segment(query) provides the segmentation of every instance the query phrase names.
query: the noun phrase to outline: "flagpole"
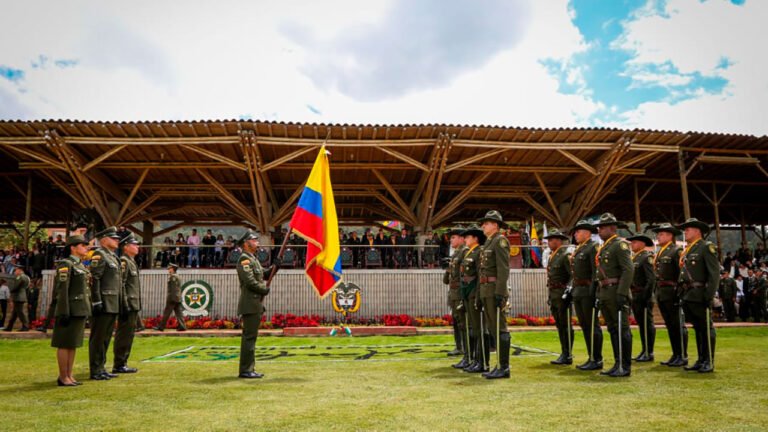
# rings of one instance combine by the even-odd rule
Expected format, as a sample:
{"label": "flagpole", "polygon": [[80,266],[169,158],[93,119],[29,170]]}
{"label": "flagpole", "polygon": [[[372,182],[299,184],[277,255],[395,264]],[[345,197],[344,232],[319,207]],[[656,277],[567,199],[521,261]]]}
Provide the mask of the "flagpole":
{"label": "flagpole", "polygon": [[281,246],[277,256],[275,260],[272,264],[270,268],[270,273],[268,278],[266,282],[267,287],[270,287],[272,280],[278,271],[280,267],[277,263],[280,263],[285,252],[286,247],[291,233],[287,232]]}

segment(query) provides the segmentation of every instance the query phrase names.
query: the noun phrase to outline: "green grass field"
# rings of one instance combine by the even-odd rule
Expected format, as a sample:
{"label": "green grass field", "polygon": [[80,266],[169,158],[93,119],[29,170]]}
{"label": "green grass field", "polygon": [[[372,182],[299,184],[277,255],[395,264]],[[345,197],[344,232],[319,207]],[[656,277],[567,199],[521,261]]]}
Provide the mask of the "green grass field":
{"label": "green grass field", "polygon": [[[235,378],[238,338],[192,338],[156,337],[136,339],[131,364],[141,372],[106,382],[87,381],[87,347],[77,352],[76,375],[85,384],[77,388],[57,388],[54,352],[47,340],[0,340],[0,393],[2,397],[0,423],[4,431],[85,430],[437,430],[614,430],[629,428],[636,430],[768,430],[768,328],[718,329],[717,371],[713,374],[690,373],[657,365],[670,355],[665,332],[658,332],[657,363],[634,366],[632,378],[619,380],[548,364],[554,355],[525,352],[511,359],[512,380],[490,381],[454,370],[449,366],[455,359],[443,355],[451,339],[447,336],[330,338],[261,337],[257,370],[266,374],[263,380],[242,380]],[[554,332],[512,333],[513,343],[552,352],[558,347]],[[577,332],[576,361],[585,359],[581,334]],[[362,353],[372,353],[367,360],[355,360]]]}

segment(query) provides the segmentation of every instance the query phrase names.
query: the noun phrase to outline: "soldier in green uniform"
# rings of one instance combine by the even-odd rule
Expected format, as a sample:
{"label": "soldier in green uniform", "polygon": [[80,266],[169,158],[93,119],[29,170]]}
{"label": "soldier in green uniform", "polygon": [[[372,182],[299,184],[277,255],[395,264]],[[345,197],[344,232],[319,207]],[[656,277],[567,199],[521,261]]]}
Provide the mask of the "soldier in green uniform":
{"label": "soldier in green uniform", "polygon": [[633,278],[633,266],[628,243],[617,235],[618,228],[626,228],[625,224],[618,222],[614,215],[610,213],[603,213],[595,225],[598,230],[598,234],[603,241],[596,254],[596,273],[595,277],[599,284],[598,295],[599,308],[605,320],[613,348],[615,363],[613,367],[607,371],[602,371],[600,375],[607,375],[613,377],[622,377],[629,376],[631,372],[631,359],[632,335],[629,326],[628,316],[630,312],[630,288]]}
{"label": "soldier in green uniform", "polygon": [[768,312],[766,312],[766,296],[768,289],[768,282],[765,277],[765,272],[761,269],[757,269],[755,273],[756,283],[752,293],[752,315],[755,323],[768,319]]}
{"label": "soldier in green uniform", "polygon": [[654,266],[656,277],[656,283],[655,296],[666,327],[673,354],[667,361],[662,361],[661,364],[672,367],[680,367],[688,364],[687,352],[688,340],[688,332],[683,322],[678,287],[680,271],[679,261],[682,250],[675,244],[675,237],[682,232],[668,223],[663,223],[651,230],[656,233],[659,250],[655,257]]}
{"label": "soldier in green uniform", "polygon": [[13,305],[13,311],[5,329],[6,333],[12,331],[17,317],[21,322],[22,326],[20,331],[29,331],[29,324],[26,312],[26,303],[28,299],[27,295],[30,283],[30,278],[24,273],[23,266],[16,264],[12,264],[14,267],[14,278],[9,281],[9,288]]}
{"label": "soldier in green uniform", "polygon": [[[453,253],[450,259],[450,263],[443,276],[443,283],[449,286],[448,295],[448,305],[451,309],[453,320],[453,328],[455,344],[455,349],[448,353],[449,357],[464,354],[465,359],[467,356],[467,351],[463,345],[465,323],[463,319],[463,312],[458,309],[461,303],[461,297],[459,292],[460,284],[460,268],[461,262],[467,249],[464,243],[464,239],[461,235],[464,229],[460,227],[456,227],[449,232],[450,238],[450,244],[453,249]],[[453,366],[464,368],[467,365],[460,362]]]}
{"label": "soldier in green uniform", "polygon": [[238,259],[237,270],[241,292],[238,304],[238,313],[241,317],[242,330],[239,373],[239,378],[262,378],[263,374],[254,371],[255,361],[255,347],[262,315],[264,311],[262,303],[264,296],[269,295],[269,288],[266,284],[262,268],[258,260],[254,255],[259,246],[258,238],[252,231],[248,230],[240,237],[239,242],[242,246],[242,253]]}
{"label": "soldier in green uniform", "polygon": [[595,259],[598,244],[592,240],[592,235],[598,232],[592,224],[585,220],[579,220],[572,230],[573,235],[577,245],[571,256],[572,280],[571,296],[581,329],[585,339],[589,359],[584,363],[576,367],[581,370],[599,370],[603,368],[603,359],[602,354],[603,336],[597,315],[596,302]]}
{"label": "soldier in green uniform", "polygon": [[166,304],[161,321],[155,329],[156,330],[163,331],[171,314],[174,313],[177,321],[177,331],[186,331],[186,327],[184,317],[182,313],[181,298],[181,280],[176,274],[178,267],[179,266],[171,262],[168,266],[169,277],[167,283],[167,291]]}
{"label": "soldier in green uniform", "polygon": [[711,306],[716,291],[719,285],[719,276],[720,264],[718,259],[716,246],[710,242],[705,242],[701,237],[710,231],[709,225],[694,218],[689,218],[677,228],[684,230],[684,235],[687,245],[680,257],[680,283],[682,291],[681,299],[686,318],[693,326],[696,337],[698,358],[694,365],[684,368],[688,370],[696,370],[701,373],[713,372],[716,336],[712,319]]}
{"label": "soldier in green uniform", "polygon": [[653,317],[653,294],[655,286],[654,254],[652,248],[654,244],[652,238],[641,233],[626,239],[631,242],[632,258],[634,268],[631,288],[632,298],[632,312],[637,323],[642,345],[642,349],[640,353],[634,360],[638,362],[649,362],[654,360],[655,327]]}
{"label": "soldier in green uniform", "polygon": [[137,369],[127,365],[135,335],[139,312],[141,308],[141,287],[139,271],[135,258],[139,251],[139,242],[131,232],[120,241],[123,253],[120,258],[123,287],[124,294],[115,335],[113,367],[112,373],[137,373]]}
{"label": "soldier in green uniform", "polygon": [[90,379],[95,380],[108,380],[119,376],[106,371],[105,367],[107,354],[114,329],[115,323],[123,297],[122,278],[120,260],[115,253],[120,238],[115,227],[110,227],[96,234],[99,241],[100,247],[95,250],[91,258],[90,269],[92,277],[92,284],[91,295],[93,320],[91,320],[91,332],[89,344]]}
{"label": "soldier in green uniform", "polygon": [[88,251],[88,245],[84,238],[78,235],[68,236],[65,247],[69,253],[69,257],[63,259],[57,263],[54,285],[54,291],[56,295],[55,321],[51,346],[57,348],[57,359],[59,371],[59,376],[57,382],[59,386],[75,386],[81,384],[73,377],[73,368],[76,349],[82,346],[86,319],[91,316],[90,291],[89,287],[91,275],[82,262]]}
{"label": "soldier in green uniform", "polygon": [[511,343],[506,321],[506,310],[508,303],[509,293],[508,289],[510,246],[508,240],[500,232],[501,227],[507,227],[498,211],[492,210],[479,220],[483,232],[486,237],[480,262],[479,285],[479,305],[483,310],[484,327],[488,334],[494,338],[498,358],[497,367],[493,370],[482,375],[489,379],[510,378],[509,364],[510,348]]}
{"label": "soldier in green uniform", "polygon": [[465,328],[469,326],[468,346],[466,358],[471,359],[464,368],[464,372],[479,373],[488,371],[490,355],[490,342],[480,324],[480,317],[481,311],[475,307],[478,295],[478,279],[481,256],[483,249],[481,245],[487,239],[479,227],[475,226],[467,229],[462,232],[467,250],[460,266],[460,294],[462,299],[461,310],[465,315]]}
{"label": "soldier in green uniform", "polygon": [[730,272],[725,268],[721,273],[721,278],[718,293],[723,304],[723,309],[727,322],[735,322],[736,318],[736,310],[735,306],[738,288],[734,279],[730,277]]}
{"label": "soldier in green uniform", "polygon": [[561,349],[561,354],[557,359],[549,362],[554,365],[569,365],[573,364],[572,351],[573,339],[574,335],[571,320],[571,293],[566,294],[571,276],[571,270],[570,255],[562,243],[570,239],[556,228],[543,238],[548,241],[548,246],[551,251],[547,265],[547,277],[548,303],[557,328]]}

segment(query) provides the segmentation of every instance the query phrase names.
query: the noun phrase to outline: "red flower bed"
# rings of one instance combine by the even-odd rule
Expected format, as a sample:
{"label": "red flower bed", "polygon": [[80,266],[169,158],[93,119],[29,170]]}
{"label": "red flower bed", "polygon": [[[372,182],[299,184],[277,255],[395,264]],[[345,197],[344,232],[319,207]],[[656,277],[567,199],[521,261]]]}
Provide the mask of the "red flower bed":
{"label": "red flower bed", "polygon": [[[346,325],[359,326],[405,326],[428,327],[445,327],[453,325],[453,317],[449,314],[438,317],[416,317],[406,314],[386,314],[370,318],[361,318],[351,317],[346,321]],[[307,327],[336,326],[344,322],[341,316],[330,317],[315,315],[274,314],[270,317],[262,316],[261,329],[278,329],[294,327]],[[239,317],[201,317],[186,319],[185,324],[188,329],[240,329],[240,321]],[[553,317],[540,317],[520,314],[515,317],[507,317],[507,325],[512,326],[554,326],[555,322]],[[162,316],[143,318],[144,326],[149,329],[159,326]],[[171,317],[164,328],[171,329],[178,329],[178,323],[175,317]],[[45,324],[45,317],[41,317],[31,323],[32,328],[36,328]],[[631,325],[636,325],[636,320],[631,315],[629,319]],[[578,325],[577,317],[572,317],[573,325]],[[600,324],[605,326],[604,319],[600,317]]]}

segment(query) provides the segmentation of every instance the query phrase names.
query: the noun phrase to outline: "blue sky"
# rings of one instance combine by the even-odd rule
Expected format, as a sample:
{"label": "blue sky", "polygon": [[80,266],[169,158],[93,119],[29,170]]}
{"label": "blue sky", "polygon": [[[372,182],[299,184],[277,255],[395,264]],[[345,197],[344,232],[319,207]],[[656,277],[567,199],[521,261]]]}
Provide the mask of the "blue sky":
{"label": "blue sky", "polygon": [[53,3],[39,0],[5,2],[0,27],[15,38],[0,45],[0,118],[72,118],[88,120],[145,120],[233,118],[316,122],[489,124],[540,127],[614,127],[732,132],[762,135],[768,131],[768,116],[762,107],[768,99],[768,62],[762,25],[768,18],[768,2],[755,0],[478,0],[383,0],[366,2],[364,9],[352,0],[265,2],[189,0],[182,9],[165,2],[138,0],[128,10],[118,1]]}

